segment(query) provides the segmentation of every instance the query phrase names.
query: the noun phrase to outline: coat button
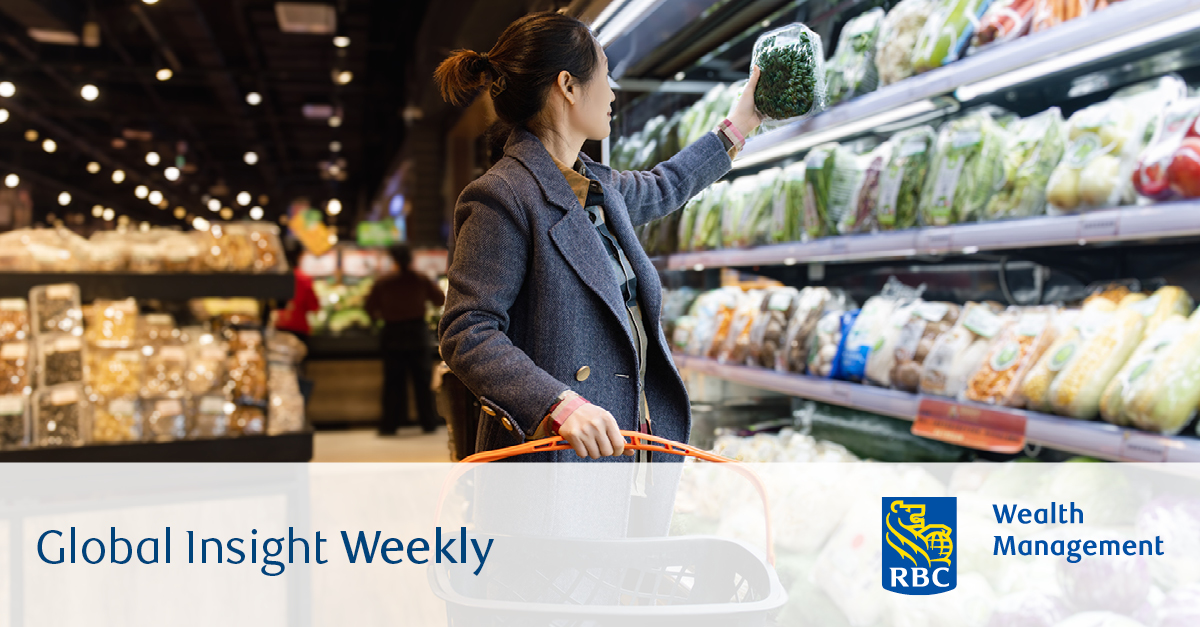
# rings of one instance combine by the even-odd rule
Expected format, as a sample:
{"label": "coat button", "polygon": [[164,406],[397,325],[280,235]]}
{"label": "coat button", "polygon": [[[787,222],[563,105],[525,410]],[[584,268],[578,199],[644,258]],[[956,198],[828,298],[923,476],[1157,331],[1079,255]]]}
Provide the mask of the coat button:
{"label": "coat button", "polygon": [[503,426],[510,432],[514,430],[514,426],[511,420],[507,417],[503,417],[501,421]]}
{"label": "coat button", "polygon": [[576,379],[581,382],[587,380],[590,375],[590,367],[584,366],[577,371],[576,375]]}
{"label": "coat button", "polygon": [[486,405],[482,405],[482,411],[488,415],[491,416],[495,416],[496,414],[494,410],[490,407]]}

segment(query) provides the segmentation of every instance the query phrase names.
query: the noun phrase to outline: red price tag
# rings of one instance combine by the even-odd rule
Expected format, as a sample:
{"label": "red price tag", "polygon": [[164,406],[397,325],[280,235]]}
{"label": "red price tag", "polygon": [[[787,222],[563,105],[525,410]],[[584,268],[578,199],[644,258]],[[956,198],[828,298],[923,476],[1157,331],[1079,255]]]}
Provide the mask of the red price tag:
{"label": "red price tag", "polygon": [[976,449],[1011,454],[1020,452],[1025,445],[1026,417],[1021,413],[969,405],[962,405],[953,401],[929,398],[923,398],[920,403],[917,416],[912,428],[914,435]]}

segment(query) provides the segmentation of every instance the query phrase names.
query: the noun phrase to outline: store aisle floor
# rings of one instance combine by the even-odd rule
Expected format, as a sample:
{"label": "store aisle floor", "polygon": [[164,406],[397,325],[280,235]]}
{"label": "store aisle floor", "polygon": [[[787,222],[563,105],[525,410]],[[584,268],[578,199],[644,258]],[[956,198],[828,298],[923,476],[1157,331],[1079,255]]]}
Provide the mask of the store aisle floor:
{"label": "store aisle floor", "polygon": [[314,438],[313,462],[449,462],[448,434],[444,427],[431,434],[423,434],[418,427],[401,428],[397,436],[381,437],[372,429],[337,431],[317,431]]}

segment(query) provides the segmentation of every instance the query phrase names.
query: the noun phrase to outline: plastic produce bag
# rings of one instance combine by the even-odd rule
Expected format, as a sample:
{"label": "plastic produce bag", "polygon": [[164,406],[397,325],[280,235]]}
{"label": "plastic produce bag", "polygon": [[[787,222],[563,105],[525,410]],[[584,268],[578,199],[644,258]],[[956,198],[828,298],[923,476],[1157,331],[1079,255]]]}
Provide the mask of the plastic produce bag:
{"label": "plastic produce bag", "polygon": [[867,300],[852,329],[846,340],[840,363],[842,378],[858,382],[864,379],[868,360],[873,349],[877,347],[884,338],[884,334],[896,327],[894,323],[896,310],[903,306],[907,306],[918,299],[922,289],[915,289],[902,284],[891,277],[880,294]]}
{"label": "plastic produce bag", "polygon": [[1158,383],[1145,376],[1153,367],[1156,361],[1164,355],[1166,349],[1181,338],[1186,337],[1187,320],[1183,316],[1173,315],[1159,325],[1156,331],[1147,334],[1145,339],[1140,343],[1128,361],[1121,369],[1106,388],[1101,400],[1101,416],[1105,421],[1121,426],[1133,425],[1132,414],[1135,398],[1141,395],[1143,399],[1147,398],[1146,392],[1158,387]]}
{"label": "plastic produce bag", "polygon": [[968,377],[975,371],[986,356],[992,341],[1012,323],[1012,314],[998,314],[990,304],[968,303],[954,328],[937,339],[925,360],[920,387],[921,393],[941,396],[956,397],[965,389]]}
{"label": "plastic produce bag", "polygon": [[1058,107],[1053,107],[1044,112],[1018,121],[1008,128],[1010,139],[1001,159],[1001,172],[996,192],[987,205],[982,218],[989,220],[1037,215],[1045,212],[1045,192],[1051,173],[1061,160],[1066,148],[1066,127]]}
{"label": "plastic produce bag", "polygon": [[780,177],[780,189],[778,193],[782,202],[776,202],[773,206],[772,232],[771,241],[775,243],[798,241],[803,238],[803,219],[806,188],[805,183],[805,162],[797,162],[784,168]]}
{"label": "plastic produce bag", "polygon": [[836,152],[841,149],[838,145],[830,143],[812,148],[805,157],[805,193],[803,199],[803,240],[816,239],[827,235],[831,232],[829,216],[830,192]]}
{"label": "plastic produce bag", "polygon": [[832,106],[855,96],[874,91],[878,83],[878,77],[875,66],[876,47],[884,16],[883,8],[875,8],[848,21],[843,27],[834,54],[826,65],[826,82],[828,90],[828,105]]}
{"label": "plastic produce bag", "polygon": [[776,358],[781,351],[788,323],[795,314],[800,304],[800,291],[790,287],[782,287],[769,290],[762,302],[762,308],[750,332],[746,363],[751,366],[774,367]]}
{"label": "plastic produce bag", "polygon": [[741,300],[733,314],[722,342],[715,352],[715,356],[718,362],[740,364],[744,363],[749,343],[750,332],[755,321],[761,312],[766,291],[761,290],[752,290]]}
{"label": "plastic produce bag", "polygon": [[972,47],[980,49],[996,44],[1014,40],[1029,33],[1033,19],[1038,0],[997,0],[991,4],[983,16],[972,40]]}
{"label": "plastic produce bag", "polygon": [[942,226],[976,219],[985,207],[996,185],[998,166],[1006,147],[1002,130],[988,111],[979,111],[944,124],[938,136],[936,156],[923,189],[920,207],[921,221],[928,226]]}
{"label": "plastic produce bag", "polygon": [[[923,366],[938,337],[951,330],[961,315],[961,308],[956,304],[933,302],[923,302],[916,308],[915,313],[903,327],[891,353],[893,366],[888,377],[892,386],[898,389],[910,392],[915,392],[919,389]],[[872,353],[873,360],[878,353]],[[883,355],[882,349],[878,354]]]}
{"label": "plastic produce bag", "polygon": [[747,176],[736,179],[732,182],[723,204],[721,216],[721,239],[724,247],[742,247],[748,245],[748,240],[743,229],[746,221],[747,214],[751,211],[761,192],[755,176]]}
{"label": "plastic produce bag", "polygon": [[1088,15],[1100,7],[1101,3],[1107,6],[1107,0],[1036,0],[1036,4],[1030,30],[1035,33],[1047,30],[1067,21]]}
{"label": "plastic produce bag", "polygon": [[776,207],[782,207],[784,200],[782,193],[782,168],[772,168],[763,171],[753,178],[758,187],[757,194],[746,215],[741,229],[744,241],[749,245],[758,245],[770,243],[772,236],[773,226],[776,216],[783,213]]}
{"label": "plastic produce bag", "polygon": [[924,183],[927,178],[936,135],[931,127],[923,126],[898,133],[887,142],[892,146],[888,163],[879,180],[875,222],[880,230],[893,230],[910,228],[916,225],[919,203]]}
{"label": "plastic produce bag", "polygon": [[925,23],[917,39],[913,50],[912,63],[914,71],[920,73],[945,65],[959,59],[967,46],[991,0],[942,0],[937,3],[937,8]]}
{"label": "plastic produce bag", "polygon": [[880,197],[880,184],[881,178],[891,159],[893,148],[892,143],[885,143],[859,159],[859,164],[863,166],[862,175],[858,177],[857,188],[853,194],[851,209],[844,214],[838,228],[839,233],[845,234],[864,233],[876,230],[877,225],[876,221],[877,209]]}
{"label": "plastic produce bag", "polygon": [[1053,382],[1049,392],[1050,403],[1056,413],[1082,419],[1092,418],[1098,413],[1100,400],[1105,388],[1130,356],[1141,340],[1146,326],[1146,318],[1136,310],[1126,307],[1117,310],[1103,328],[1081,345],[1077,354]]}
{"label": "plastic produce bag", "polygon": [[841,365],[845,342],[860,313],[857,309],[853,311],[830,311],[823,315],[817,324],[810,345],[807,367],[808,373],[815,376],[840,379],[844,378]]}
{"label": "plastic produce bag", "polygon": [[722,244],[721,237],[722,209],[731,184],[725,181],[720,181],[708,189],[702,203],[698,206],[695,224],[693,230],[692,250],[708,250],[720,248]]}
{"label": "plastic produce bag", "polygon": [[1171,435],[1178,433],[1192,418],[1200,401],[1200,315],[1194,314],[1188,320],[1183,333],[1173,338],[1172,342],[1152,364],[1143,376],[1147,383],[1134,393],[1131,401],[1126,404],[1126,414],[1130,422],[1139,428]]}
{"label": "plastic produce bag", "polygon": [[688,315],[695,320],[695,327],[690,335],[685,351],[687,355],[707,357],[717,340],[716,336],[720,331],[722,341],[725,336],[734,311],[745,294],[738,288],[731,287],[707,292],[696,299]]}
{"label": "plastic produce bag", "polygon": [[932,0],[901,0],[886,16],[882,24],[876,50],[875,61],[880,85],[888,85],[912,76],[915,72],[912,63],[917,40],[925,23],[930,19],[938,4]]}
{"label": "plastic produce bag", "polygon": [[814,338],[817,326],[823,315],[831,312],[840,313],[846,309],[847,305],[845,297],[841,292],[834,292],[824,287],[807,287],[801,290],[796,309],[789,320],[784,338],[783,350],[778,353],[774,366],[775,370],[782,372],[788,371],[802,374],[806,372],[812,342]]}
{"label": "plastic produce bag", "polygon": [[1157,123],[1154,135],[1141,155],[1133,177],[1134,189],[1143,197],[1161,201],[1177,198],[1189,198],[1200,197],[1200,123],[1200,99],[1192,98],[1169,104]]}
{"label": "plastic produce bag", "polygon": [[761,72],[754,95],[756,109],[765,119],[783,123],[801,119],[823,110],[826,106],[825,64],[821,37],[802,24],[795,23],[771,31],[759,37],[753,48],[751,65],[759,67]]}
{"label": "plastic produce bag", "polygon": [[1049,400],[1049,390],[1055,379],[1077,353],[1081,344],[1088,339],[1105,324],[1117,306],[1110,301],[1102,299],[1088,304],[1080,312],[1061,312],[1054,322],[1058,328],[1057,339],[1045,352],[1041,358],[1025,377],[1021,385],[1021,394],[1025,399],[1027,408],[1036,411],[1048,412],[1053,410]]}
{"label": "plastic produce bag", "polygon": [[1020,391],[1020,386],[1025,375],[1037,362],[1055,339],[1056,329],[1053,320],[1056,310],[1052,307],[1030,307],[1022,310],[1017,321],[999,336],[992,345],[987,357],[969,380],[965,393],[966,398],[973,401],[1019,407],[1025,403]]}
{"label": "plastic produce bag", "polygon": [[828,232],[841,234],[852,232],[841,229],[854,229],[858,187],[865,176],[869,161],[869,156],[856,154],[852,149],[846,146],[839,146],[832,152],[827,211]]}

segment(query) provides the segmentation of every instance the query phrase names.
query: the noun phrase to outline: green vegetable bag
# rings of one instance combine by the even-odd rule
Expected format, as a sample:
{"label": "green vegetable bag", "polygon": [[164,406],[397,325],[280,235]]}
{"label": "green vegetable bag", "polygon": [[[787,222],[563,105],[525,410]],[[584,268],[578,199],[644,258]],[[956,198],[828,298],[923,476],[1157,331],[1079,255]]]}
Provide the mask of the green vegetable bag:
{"label": "green vegetable bag", "polygon": [[779,243],[802,240],[803,230],[802,218],[804,210],[805,184],[805,162],[798,162],[785,167],[780,178],[779,201],[775,203],[773,208],[775,212],[773,220],[771,243]]}
{"label": "green vegetable bag", "polygon": [[1003,157],[998,190],[985,209],[983,218],[989,220],[1038,215],[1045,213],[1046,188],[1052,172],[1063,157],[1067,142],[1066,127],[1060,111],[1056,106],[1042,113],[1017,121],[1009,130],[1009,141]]}
{"label": "green vegetable bag", "polygon": [[825,65],[821,37],[802,24],[795,23],[771,31],[759,37],[753,49],[751,66],[758,66],[761,72],[754,96],[755,106],[765,119],[782,123],[794,121],[821,111],[826,107]]}
{"label": "green vegetable bag", "polygon": [[883,8],[875,8],[848,21],[843,28],[834,54],[826,66],[826,80],[829,106],[875,90],[878,82],[878,78],[874,60],[877,42],[884,16]]}
{"label": "green vegetable bag", "polygon": [[943,0],[925,23],[918,37],[912,59],[912,66],[916,73],[922,73],[958,60],[969,43],[978,23],[990,4],[992,0]]}
{"label": "green vegetable bag", "polygon": [[923,189],[920,210],[921,221],[928,226],[941,226],[978,219],[995,189],[1000,162],[1007,144],[1001,128],[994,122],[990,113],[983,109],[944,124],[938,136],[936,156]]}
{"label": "green vegetable bag", "polygon": [[936,135],[930,126],[922,126],[897,133],[888,141],[893,147],[891,158],[879,181],[879,194],[876,206],[876,224],[880,230],[895,230],[911,228],[916,225],[921,192],[927,177]]}
{"label": "green vegetable bag", "polygon": [[834,154],[838,147],[836,143],[829,143],[812,148],[806,156],[805,165],[805,188],[802,217],[803,239],[813,239],[823,237],[830,233],[829,223],[827,219]]}

